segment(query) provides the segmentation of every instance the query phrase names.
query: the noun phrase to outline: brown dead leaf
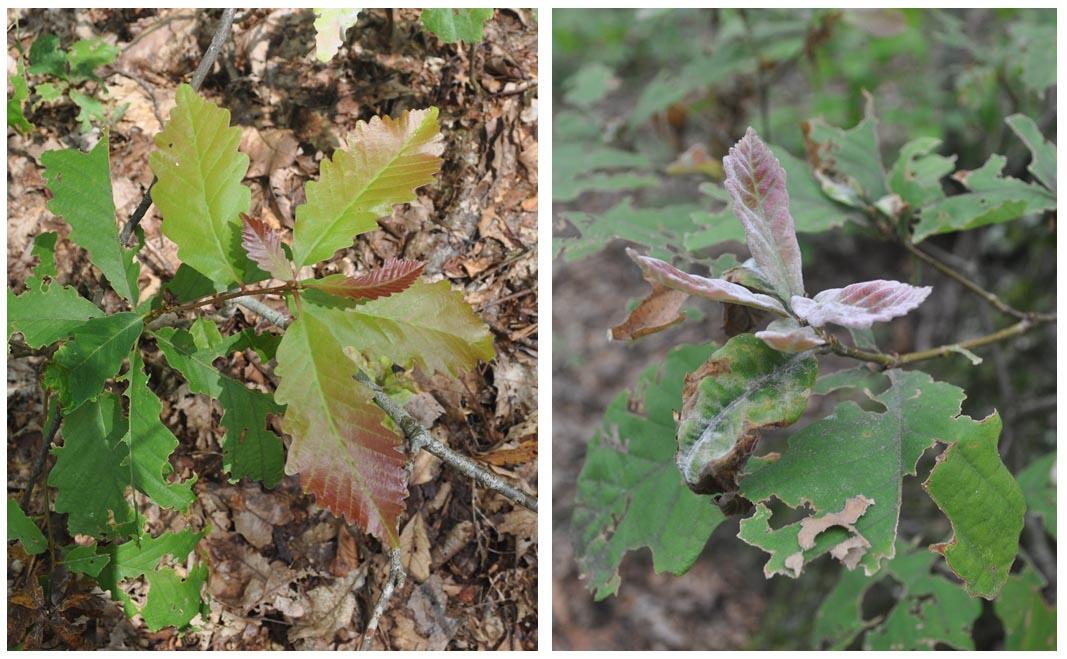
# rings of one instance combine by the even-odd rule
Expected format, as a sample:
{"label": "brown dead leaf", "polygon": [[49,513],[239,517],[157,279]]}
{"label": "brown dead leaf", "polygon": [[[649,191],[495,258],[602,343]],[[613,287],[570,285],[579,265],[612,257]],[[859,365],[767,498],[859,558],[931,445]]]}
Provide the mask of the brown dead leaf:
{"label": "brown dead leaf", "polygon": [[360,565],[360,558],[358,544],[355,538],[349,531],[346,525],[340,525],[338,528],[337,539],[337,551],[333,562],[331,565],[331,572],[337,576],[345,576]]}
{"label": "brown dead leaf", "polygon": [[295,162],[299,149],[299,144],[290,130],[278,129],[269,129],[259,130],[253,127],[243,127],[240,150],[249,156],[250,164],[246,176],[248,178],[270,175],[274,171],[291,166]]}
{"label": "brown dead leaf", "polygon": [[828,529],[837,526],[843,527],[851,534],[849,538],[832,548],[830,553],[850,570],[854,569],[871,544],[859,533],[853,524],[876,502],[860,494],[848,499],[840,512],[827,514],[820,517],[808,517],[802,520],[797,539],[802,551],[791,555],[785,560],[785,566],[790,569],[795,577],[800,575],[803,564],[803,551],[814,547],[817,536]]}
{"label": "brown dead leaf", "polygon": [[536,461],[538,445],[536,434],[533,437],[522,441],[517,447],[509,448],[501,448],[480,457],[482,460],[490,464],[497,466],[508,466]]}
{"label": "brown dead leaf", "polygon": [[516,543],[516,555],[521,557],[525,555],[530,546],[534,545],[537,540],[537,513],[523,508],[518,508],[502,516],[503,520],[494,526],[499,533],[515,537]]}
{"label": "brown dead leaf", "polygon": [[622,324],[611,328],[609,338],[616,341],[636,339],[665,329],[684,320],[684,314],[679,312],[688,296],[686,293],[655,284],[648,296],[637,305]]}
{"label": "brown dead leaf", "polygon": [[430,545],[425,526],[421,513],[416,512],[404,528],[400,537],[401,561],[406,571],[418,582],[424,582],[430,575],[431,562]]}
{"label": "brown dead leaf", "polygon": [[248,510],[244,510],[234,514],[234,523],[237,531],[251,544],[258,549],[263,549],[273,544],[273,526],[254,513]]}
{"label": "brown dead leaf", "polygon": [[288,636],[290,642],[307,639],[330,642],[337,631],[352,625],[352,617],[356,610],[356,599],[353,591],[361,587],[365,579],[366,567],[354,570],[344,577],[318,587],[308,593],[309,606],[307,615],[290,629]]}

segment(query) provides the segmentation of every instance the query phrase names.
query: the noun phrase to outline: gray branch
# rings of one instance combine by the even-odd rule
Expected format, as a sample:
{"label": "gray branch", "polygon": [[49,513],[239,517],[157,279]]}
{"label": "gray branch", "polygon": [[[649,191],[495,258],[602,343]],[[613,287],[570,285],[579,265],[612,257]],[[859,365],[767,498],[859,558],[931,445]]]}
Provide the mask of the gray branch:
{"label": "gray branch", "polygon": [[392,597],[396,591],[403,587],[406,580],[406,572],[403,567],[399,548],[390,549],[390,568],[380,596],[375,606],[370,619],[365,630],[361,650],[367,652],[370,648],[380,620]]}

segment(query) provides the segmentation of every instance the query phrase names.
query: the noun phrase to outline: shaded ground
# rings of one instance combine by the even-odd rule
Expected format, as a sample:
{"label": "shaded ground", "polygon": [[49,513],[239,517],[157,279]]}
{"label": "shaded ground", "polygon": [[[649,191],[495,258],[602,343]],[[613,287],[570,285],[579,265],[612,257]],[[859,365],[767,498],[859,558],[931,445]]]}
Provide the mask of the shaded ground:
{"label": "shaded ground", "polygon": [[[409,409],[455,449],[494,462],[496,470],[536,493],[536,363],[537,23],[529,10],[498,10],[477,48],[444,45],[421,29],[417,10],[365,10],[338,55],[325,66],[313,59],[313,18],[309,10],[239,10],[232,35],[201,93],[230,111],[245,135],[241,147],[251,158],[252,215],[289,230],[305,184],[357,120],[433,105],[440,107],[446,161],[435,183],[419,191],[418,201],[400,208],[323,270],[350,273],[394,256],[425,260],[427,279],[449,278],[493,330],[498,357],[462,379],[427,381]],[[354,649],[387,570],[378,542],[343,525],[303,494],[293,476],[269,492],[256,483],[229,484],[222,473],[218,407],[191,392],[149,347],[148,366],[152,384],[164,403],[163,419],[181,441],[172,461],[180,478],[198,474],[197,501],[187,514],[173,514],[138,501],[153,533],[180,528],[213,528],[197,552],[209,567],[209,613],[194,620],[192,633],[148,632],[138,616],[129,621],[106,595],[72,578],[64,602],[77,612],[37,639],[40,648]],[[430,566],[414,572],[381,623],[374,647],[394,649],[532,649],[536,647],[536,515],[484,491],[425,455],[417,460],[404,528],[406,561]],[[128,217],[152,179],[146,160],[180,82],[187,81],[216,28],[219,10],[92,10],[78,13],[22,10],[8,14],[20,21],[16,37],[27,49],[40,32],[58,34],[62,45],[96,35],[121,48],[119,60],[102,72],[109,102],[129,106],[111,132],[111,169],[118,217]],[[28,116],[36,127],[29,137],[8,133],[8,282],[17,292],[32,267],[32,237],[45,230],[67,235],[67,225],[49,212],[39,155],[49,149],[95,145],[100,131],[81,134],[70,103],[42,107]],[[8,493],[20,497],[41,444],[40,358],[11,359],[8,366]],[[143,222],[147,237],[141,283],[142,297],[154,293],[178,267],[175,246],[163,237],[154,207]],[[57,253],[60,280],[91,298],[99,293],[99,277],[78,247],[61,239]],[[226,372],[267,390],[273,389],[272,369],[250,353],[233,357]],[[8,592],[20,592],[46,568],[8,554]],[[241,312],[224,321],[223,331],[235,331],[261,320]],[[43,520],[46,502],[39,486],[27,512]],[[53,532],[64,532],[63,516],[51,516]],[[117,300],[110,292],[101,302],[113,311]],[[9,600],[9,616],[28,612]]]}

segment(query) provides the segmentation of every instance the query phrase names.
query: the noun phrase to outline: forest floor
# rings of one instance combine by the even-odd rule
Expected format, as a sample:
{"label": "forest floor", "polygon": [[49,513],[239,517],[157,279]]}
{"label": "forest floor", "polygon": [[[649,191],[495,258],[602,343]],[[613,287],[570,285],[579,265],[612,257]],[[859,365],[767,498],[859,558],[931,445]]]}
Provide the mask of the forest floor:
{"label": "forest floor", "polygon": [[[417,10],[366,10],[339,53],[326,65],[315,60],[311,10],[239,10],[229,39],[200,93],[226,109],[243,133],[242,148],[250,157],[251,213],[289,231],[306,183],[357,120],[434,105],[440,108],[446,160],[434,183],[419,190],[418,201],[402,206],[326,267],[349,274],[396,256],[426,261],[426,280],[449,279],[494,332],[496,359],[458,380],[424,379],[408,410],[456,450],[483,460],[533,494],[537,489],[537,51],[537,16],[526,10],[498,10],[477,47],[444,44],[421,28]],[[253,482],[229,483],[222,470],[218,405],[192,392],[148,344],[150,384],[164,402],[163,420],[181,441],[171,461],[181,479],[197,474],[197,500],[185,515],[137,501],[153,532],[182,528],[211,529],[196,553],[209,566],[208,611],[193,620],[192,630],[149,632],[139,617],[127,619],[117,604],[78,575],[50,574],[46,563],[8,552],[8,644],[47,649],[355,649],[386,575],[388,560],[377,541],[341,523],[302,492],[295,476],[270,491]],[[376,649],[535,649],[537,630],[537,517],[424,455],[415,464],[401,539],[410,577],[383,618],[373,644]],[[27,51],[37,35],[55,33],[64,47],[80,38],[101,37],[122,53],[89,88],[113,106],[128,105],[110,131],[111,170],[118,218],[124,221],[138,204],[153,177],[147,163],[154,136],[174,105],[175,89],[192,74],[218,23],[219,10],[96,10],[82,11],[9,11],[9,74],[14,72],[14,39]],[[50,213],[40,154],[51,149],[92,146],[103,136],[99,128],[83,134],[72,102],[44,104],[28,115],[35,128],[27,137],[8,129],[8,284],[18,293],[33,266],[32,237],[46,230],[67,234],[67,224]],[[21,498],[42,444],[42,395],[37,383],[42,358],[8,358],[8,494]],[[176,246],[160,234],[160,218],[153,207],[142,223],[146,237],[140,286],[143,296],[154,293],[177,269]],[[118,298],[99,295],[99,277],[80,248],[60,239],[58,279],[114,311]],[[250,353],[232,355],[227,372],[269,392],[275,384],[271,368]],[[33,600],[30,584],[41,577],[70,579],[58,601]],[[236,331],[263,321],[242,311],[225,320],[224,331]],[[26,512],[42,520],[48,503],[39,483]],[[63,516],[51,515],[50,532],[64,533]],[[129,594],[142,599],[145,586],[134,581]]]}

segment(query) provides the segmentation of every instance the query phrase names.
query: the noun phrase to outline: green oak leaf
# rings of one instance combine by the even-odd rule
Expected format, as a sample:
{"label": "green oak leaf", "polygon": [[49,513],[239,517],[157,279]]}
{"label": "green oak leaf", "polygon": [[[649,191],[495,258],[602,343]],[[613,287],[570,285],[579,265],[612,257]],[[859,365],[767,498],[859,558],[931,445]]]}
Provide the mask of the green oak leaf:
{"label": "green oak leaf", "polygon": [[620,393],[606,411],[603,424],[588,445],[585,462],[577,482],[577,496],[571,527],[575,552],[581,575],[598,601],[618,592],[621,581],[618,568],[625,554],[647,546],[652,552],[654,570],[683,574],[693,565],[714,529],[726,518],[708,498],[695,494],[685,486],[676,468],[672,438],[675,428],[673,412],[681,406],[684,374],[701,365],[715,347],[711,346],[678,346],[669,352],[663,364],[644,369],[634,390]]}
{"label": "green oak leaf", "polygon": [[[581,235],[576,238],[557,239],[554,243],[554,252],[568,262],[576,261],[602,250],[605,245],[616,238],[652,247],[647,256],[671,261],[676,257],[665,245],[678,244],[684,235],[698,228],[692,217],[701,209],[697,204],[677,204],[656,208],[639,208],[634,206],[632,199],[627,197],[606,211],[594,215],[581,212],[566,212],[562,215],[576,227]],[[736,223],[737,233],[743,236],[740,224]]]}
{"label": "green oak leaf", "polygon": [[63,79],[67,78],[67,70],[66,53],[59,46],[59,36],[43,32],[30,46],[28,72],[37,75],[46,75]]}
{"label": "green oak leaf", "polygon": [[1057,633],[1056,614],[1056,607],[1046,602],[1042,592],[1048,582],[1029,563],[1025,563],[1022,572],[1010,576],[993,604],[994,610],[1001,620],[1005,630],[1004,650],[1055,650]]}
{"label": "green oak leaf", "polygon": [[118,294],[136,305],[138,298],[138,277],[141,269],[133,260],[133,251],[125,249],[120,243],[110,176],[108,143],[110,134],[105,130],[97,145],[87,154],[75,149],[52,150],[42,154],[41,161],[45,168],[44,176],[53,195],[47,209],[66,220],[71,228],[70,239],[88,251],[92,263],[97,266]]}
{"label": "green oak leaf", "polygon": [[401,292],[360,304],[325,306],[338,298],[309,294],[305,296],[307,314],[316,317],[331,331],[339,345],[367,354],[384,356],[401,366],[414,365],[429,376],[435,372],[457,376],[473,368],[480,361],[490,361],[494,355],[492,336],[487,327],[465,301],[461,292],[453,289],[447,279],[432,284],[419,281]]}
{"label": "green oak leaf", "polygon": [[789,353],[778,352],[753,335],[743,334],[733,338],[717,351],[698,369],[687,375],[677,431],[677,465],[686,484],[695,491],[703,493],[731,492],[737,487],[735,479],[758,440],[760,429],[793,424],[803,413],[817,375],[818,362],[811,352]]}
{"label": "green oak leaf", "polygon": [[1031,160],[1028,169],[1033,176],[1051,191],[1056,191],[1056,145],[1044,137],[1041,133],[1033,119],[1021,114],[1016,114],[1008,117],[1005,121],[1027,147],[1031,153]]}
{"label": "green oak leaf", "polygon": [[7,542],[16,541],[21,543],[27,554],[34,555],[44,552],[48,547],[48,543],[41,531],[22,509],[17,501],[13,497],[9,497],[7,504]]}
{"label": "green oak leaf", "polygon": [[805,124],[805,136],[817,169],[824,177],[824,189],[833,182],[842,182],[863,200],[874,203],[889,193],[886,175],[879,149],[877,130],[878,122],[873,110],[873,104],[869,99],[865,116],[856,126],[847,130],[829,125],[820,119],[812,119]]}
{"label": "green oak leaf", "polygon": [[433,33],[444,43],[455,43],[460,41],[473,44],[482,41],[484,24],[493,17],[494,9],[423,9],[421,15],[422,22],[426,29]]}
{"label": "green oak leaf", "polygon": [[185,579],[181,578],[173,569],[164,567],[147,573],[148,593],[145,604],[140,611],[149,630],[155,632],[165,627],[184,628],[201,611],[202,603],[200,592],[208,577],[208,566],[202,563],[193,568]]}
{"label": "green oak leaf", "polygon": [[249,210],[251,192],[242,182],[249,165],[249,157],[238,151],[241,134],[239,127],[229,127],[230,113],[203,98],[187,84],[178,88],[176,105],[163,129],[155,138],[156,150],[150,154],[149,163],[158,180],[153,190],[153,199],[163,218],[163,233],[177,244],[179,259],[211,280],[219,291],[234,283],[245,282],[254,268],[241,246],[242,226],[239,215]]}
{"label": "green oak leaf", "polygon": [[139,350],[135,346],[130,355],[129,385],[125,393],[129,403],[129,429],[125,441],[130,445],[133,485],[162,507],[185,511],[195,498],[192,488],[196,480],[195,476],[183,482],[169,482],[167,477],[173,470],[168,458],[178,445],[179,441],[161,421],[162,403],[149,387],[143,359]]}
{"label": "green oak leaf", "polygon": [[65,57],[70,66],[70,79],[74,81],[99,79],[95,72],[97,68],[114,62],[120,51],[118,47],[107,43],[99,38],[80,40],[74,43]]}
{"label": "green oak leaf", "polygon": [[1022,490],[1000,459],[998,444],[1002,423],[996,412],[980,422],[971,421],[960,424],[957,436],[943,439],[948,444],[923,486],[952,524],[953,536],[950,540],[932,545],[931,549],[944,555],[950,568],[962,579],[968,595],[994,599],[1006,580],[1019,548],[1019,537],[1023,527],[1026,505]]}
{"label": "green oak leaf", "polygon": [[101,393],[107,380],[117,374],[125,358],[136,343],[143,329],[142,317],[134,313],[125,312],[96,318],[92,318],[73,330],[70,339],[54,354],[52,362],[46,370],[43,379],[46,386],[56,391],[65,410],[72,410]]}
{"label": "green oak leaf", "polygon": [[889,187],[910,207],[917,208],[945,197],[940,180],[954,169],[956,158],[940,156],[935,151],[941,144],[941,140],[929,137],[924,137],[909,141],[902,147],[899,155],[889,174]]}
{"label": "green oak leaf", "polygon": [[165,327],[154,331],[153,335],[168,364],[185,378],[191,391],[209,396],[219,401],[223,411],[220,424],[226,431],[222,440],[223,466],[233,482],[245,478],[260,481],[267,487],[276,487],[283,475],[284,449],[281,439],[268,427],[268,416],[283,414],[284,408],[276,403],[271,395],[248,387],[234,379],[224,375],[213,365],[216,359],[237,350],[242,335],[222,338],[214,324],[205,319],[198,319],[193,326],[194,333],[185,330]]}
{"label": "green oak leaf", "polygon": [[122,544],[113,544],[100,548],[101,554],[107,557],[108,561],[99,574],[97,581],[103,591],[111,591],[111,598],[122,603],[127,615],[131,617],[140,611],[135,602],[120,588],[123,581],[159,571],[160,562],[169,554],[175,562],[184,563],[189,554],[206,534],[206,530],[198,533],[190,530],[185,530],[177,532],[166,532],[157,537],[142,535]]}
{"label": "green oak leaf", "polygon": [[84,574],[91,577],[96,578],[110,560],[109,556],[98,553],[98,548],[96,544],[89,545],[73,545],[63,548],[63,565],[70,571]]}
{"label": "green oak leaf", "polygon": [[135,514],[125,496],[131,482],[130,451],[125,439],[128,429],[118,397],[110,393],[105,393],[67,413],[62,424],[63,446],[53,449],[56,461],[49,474],[47,483],[56,489],[55,512],[68,513],[68,527],[71,534],[84,534],[99,538],[125,536],[134,528]]}
{"label": "green oak leaf", "polygon": [[22,134],[28,134],[33,130],[33,126],[27,119],[25,115],[25,104],[29,96],[29,88],[26,76],[25,67],[20,57],[16,64],[16,74],[9,77],[9,88],[13,94],[7,99],[7,125],[14,128]]}
{"label": "green oak leaf", "polygon": [[1046,532],[1055,539],[1057,534],[1056,521],[1056,451],[1034,460],[1017,475],[1016,479],[1024,494],[1028,511],[1041,517]]}

